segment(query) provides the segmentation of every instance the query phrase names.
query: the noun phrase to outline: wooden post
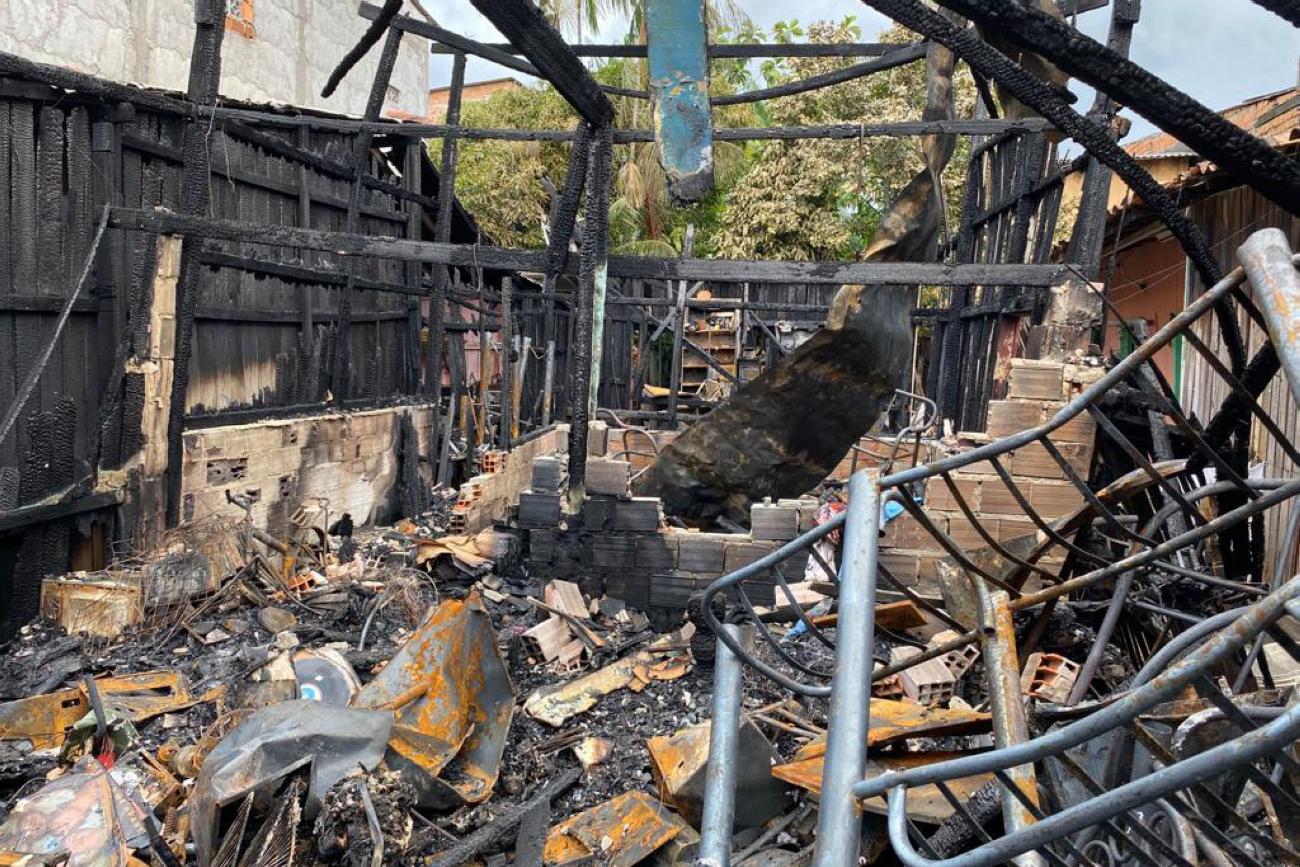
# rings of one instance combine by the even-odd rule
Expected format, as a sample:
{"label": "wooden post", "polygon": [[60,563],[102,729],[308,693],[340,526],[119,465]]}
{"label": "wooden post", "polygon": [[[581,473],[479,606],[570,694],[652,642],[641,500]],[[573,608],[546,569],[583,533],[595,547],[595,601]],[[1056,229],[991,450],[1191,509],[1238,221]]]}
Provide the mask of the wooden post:
{"label": "wooden post", "polygon": [[568,461],[569,480],[568,499],[570,510],[576,512],[585,499],[585,474],[589,423],[595,415],[599,387],[608,269],[607,259],[609,191],[612,150],[612,128],[607,123],[594,131],[592,138],[585,185],[587,190],[586,209],[579,274],[579,291],[576,303],[576,323],[570,349],[574,356],[571,373],[572,398]]}
{"label": "wooden post", "polygon": [[[170,383],[170,396],[166,422],[167,457],[163,467],[165,474],[166,525],[174,526],[180,522],[182,490],[183,429],[195,317],[203,271],[199,258],[203,238],[187,235],[181,245],[179,273],[174,290],[177,317],[174,350],[175,368]],[[196,105],[214,105],[218,98],[221,69],[221,49],[225,28],[225,4],[216,0],[195,0],[194,13],[196,27],[191,58],[187,96]],[[196,117],[187,124],[184,135],[180,212],[188,217],[207,215],[210,199],[210,155],[207,124]]]}
{"label": "wooden post", "polygon": [[[441,418],[442,382],[445,300],[450,282],[447,268],[434,267],[429,303],[429,341],[426,359],[425,387],[431,396],[434,409],[434,430],[430,442],[432,447],[438,448],[439,464],[442,468],[447,449],[437,445],[444,434]],[[435,228],[435,241],[450,242],[453,221],[458,153],[458,140],[454,135],[443,138],[440,166]],[[445,124],[459,126],[466,60],[465,54],[455,54]],[[450,436],[450,427],[446,427],[446,436]],[[463,345],[463,331],[459,335]]]}
{"label": "wooden post", "polygon": [[177,310],[178,284],[182,275],[184,244],[180,236],[163,235],[157,237],[157,253],[149,303],[148,341],[144,357],[134,356],[126,360],[125,372],[142,375],[144,396],[141,418],[141,450],[139,454],[140,480],[136,509],[137,523],[133,534],[136,550],[149,550],[161,543],[165,527],[175,524],[169,519],[169,501],[163,494],[173,478],[180,482],[183,468],[179,462],[172,464],[169,437],[174,406],[170,398],[175,378],[175,357],[178,333]]}
{"label": "wooden post", "polygon": [[[682,382],[683,342],[685,337],[686,321],[687,280],[680,280],[677,285],[676,303],[673,324],[673,348],[670,375],[670,389],[668,401],[669,429],[675,428],[677,424],[679,394]],[[693,250],[694,224],[688,224],[685,233],[682,252],[684,257],[690,257]]]}
{"label": "wooden post", "polygon": [[[542,416],[541,423],[543,427],[548,426],[551,422],[555,366],[555,343],[553,339],[547,339],[546,344],[544,374],[542,396]],[[549,302],[553,304],[553,299]]]}
{"label": "wooden post", "polygon": [[[337,329],[334,345],[331,390],[336,404],[342,404],[348,395],[351,364],[350,353],[351,308],[358,264],[353,257],[347,260],[347,282],[340,295]],[[373,134],[369,127],[363,127],[356,137],[353,148],[351,189],[345,221],[345,231],[351,234],[358,233],[361,203],[364,193],[364,178],[368,171]],[[372,123],[378,120],[385,99],[400,45],[402,32],[395,28],[389,28],[369,94],[363,117],[365,121]]]}
{"label": "wooden post", "polygon": [[515,399],[514,392],[514,371],[509,356],[514,344],[513,335],[513,279],[507,276],[502,278],[500,309],[501,330],[499,334],[500,346],[499,352],[501,377],[499,397],[500,414],[498,440],[498,447],[504,450],[508,450],[513,437],[512,428]]}
{"label": "wooden post", "polygon": [[[488,332],[485,327],[487,318],[484,313],[479,312],[479,399],[480,413],[476,427],[476,440],[483,445],[491,443],[491,433],[489,403],[489,387],[491,376],[491,368],[489,352]],[[484,275],[482,269],[476,269],[476,279],[480,312],[486,310]]]}

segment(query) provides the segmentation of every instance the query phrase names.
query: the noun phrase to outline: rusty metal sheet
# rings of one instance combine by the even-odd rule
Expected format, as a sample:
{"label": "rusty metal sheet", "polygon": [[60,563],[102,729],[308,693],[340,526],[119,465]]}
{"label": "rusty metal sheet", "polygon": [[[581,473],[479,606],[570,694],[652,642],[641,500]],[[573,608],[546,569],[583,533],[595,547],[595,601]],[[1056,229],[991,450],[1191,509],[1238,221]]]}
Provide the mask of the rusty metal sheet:
{"label": "rusty metal sheet", "polygon": [[[900,701],[873,697],[869,704],[870,718],[867,746],[874,747],[898,742],[911,738],[985,734],[991,730],[992,718],[990,714],[971,710],[951,709],[923,706],[910,701]],[[825,738],[821,737],[801,747],[791,759],[796,762],[819,757],[825,753]]]}
{"label": "rusty metal sheet", "polygon": [[591,858],[608,867],[633,867],[679,835],[688,825],[644,791],[628,792],[573,816],[550,830],[543,853],[543,862],[550,867],[558,867]]}
{"label": "rusty metal sheet", "polygon": [[463,600],[448,600],[434,610],[385,667],[356,697],[353,707],[393,710],[395,717],[388,764],[403,773],[416,786],[424,806],[443,809],[486,800],[494,787],[514,710],[514,691],[496,645],[496,636],[489,617],[476,593]]}
{"label": "rusty metal sheet", "polygon": [[[711,731],[711,721],[667,735],[650,738],[646,743],[661,802],[671,806],[692,825],[700,824],[705,788],[705,778]],[[769,741],[747,716],[742,716],[737,751],[737,789],[746,795],[736,803],[735,824],[738,828],[756,827],[784,811],[790,805],[786,787],[773,777],[771,766],[781,758]]]}
{"label": "rusty metal sheet", "polygon": [[539,689],[530,695],[524,705],[525,712],[530,716],[555,727],[562,726],[568,719],[593,707],[601,697],[627,686],[635,679],[638,667],[647,668],[654,663],[654,658],[648,651],[627,656],[603,668],[549,689]]}
{"label": "rusty metal sheet", "polygon": [[[152,671],[131,675],[96,679],[95,683],[107,708],[134,722],[139,722],[164,713],[176,712],[200,703],[213,700],[224,693],[225,687],[219,687],[200,696],[193,695],[185,677],[177,671]],[[83,685],[78,687],[0,704],[0,740],[23,739],[30,740],[36,750],[59,746],[69,729],[92,709]]]}
{"label": "rusty metal sheet", "polygon": [[[956,811],[933,784],[908,788],[906,800],[908,816],[915,821],[940,825]],[[961,757],[963,753],[938,752],[934,753],[912,753],[872,756],[868,757],[865,779],[872,779],[886,772],[904,770]],[[772,770],[772,776],[815,794],[820,794],[823,768],[823,756],[776,766]],[[978,789],[995,779],[991,773],[953,780],[947,784],[961,802],[968,801]],[[865,811],[881,815],[888,814],[884,797],[877,797],[862,801]]]}

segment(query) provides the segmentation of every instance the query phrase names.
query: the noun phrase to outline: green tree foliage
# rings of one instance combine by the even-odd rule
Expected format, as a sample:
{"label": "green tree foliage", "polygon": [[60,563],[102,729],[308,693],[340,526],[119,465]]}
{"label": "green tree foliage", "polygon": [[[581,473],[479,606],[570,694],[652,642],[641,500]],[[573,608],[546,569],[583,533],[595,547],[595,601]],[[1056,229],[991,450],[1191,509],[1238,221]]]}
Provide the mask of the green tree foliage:
{"label": "green tree foliage", "polygon": [[[673,255],[680,251],[686,224],[695,224],[695,254],[743,258],[831,259],[852,257],[869,243],[880,216],[894,195],[922,165],[919,139],[914,138],[752,143],[714,142],[716,191],[691,208],[674,207],[668,200],[664,175],[652,143],[615,146],[611,198],[611,250],[622,253]],[[562,188],[567,170],[569,144],[461,140],[457,194],[495,244],[542,247],[550,199],[542,179]],[[925,65],[917,63],[815,92],[715,110],[718,127],[878,122],[919,119],[926,100]],[[578,117],[549,85],[502,92],[463,107],[462,124],[473,127],[573,129]],[[856,61],[842,58],[789,58],[763,63],[757,83],[750,63],[739,59],[713,61],[710,84],[715,95],[735,93],[816,75]],[[861,41],[860,31],[852,17],[836,23],[820,22],[802,28],[797,21],[779,22],[773,30],[774,41]],[[611,59],[592,72],[601,83],[638,90],[646,87],[644,64],[638,59]],[[651,129],[649,102],[616,96],[618,128]],[[768,36],[743,20],[733,28],[717,23],[711,31],[714,42],[764,42]],[[964,140],[945,178],[952,221],[957,218],[966,144]],[[973,83],[963,68],[957,84],[958,116],[968,116],[975,100]],[[881,41],[909,43],[916,37],[897,26],[880,35]],[[431,142],[431,153],[438,161],[442,143]],[[598,13],[613,6],[596,4]]]}
{"label": "green tree foliage", "polygon": [[[879,220],[893,197],[923,165],[920,139],[879,137],[850,141],[809,140],[768,142],[728,195],[716,244],[718,255],[737,258],[832,259],[853,257],[869,243]],[[913,63],[893,70],[822,89],[772,100],[765,106],[774,125],[870,124],[919,119],[926,102],[925,64]],[[819,22],[802,29],[797,21],[779,23],[774,29],[776,41],[826,43],[860,41],[861,33],[852,16],[837,23]],[[766,62],[761,71],[770,86],[839,69],[857,60],[840,58],[785,58]],[[967,143],[963,141],[944,178],[951,223],[957,217]],[[968,73],[962,68],[956,86],[958,116],[968,116],[974,105],[975,87]],[[915,41],[917,36],[896,25],[880,35],[880,41],[903,44]]]}

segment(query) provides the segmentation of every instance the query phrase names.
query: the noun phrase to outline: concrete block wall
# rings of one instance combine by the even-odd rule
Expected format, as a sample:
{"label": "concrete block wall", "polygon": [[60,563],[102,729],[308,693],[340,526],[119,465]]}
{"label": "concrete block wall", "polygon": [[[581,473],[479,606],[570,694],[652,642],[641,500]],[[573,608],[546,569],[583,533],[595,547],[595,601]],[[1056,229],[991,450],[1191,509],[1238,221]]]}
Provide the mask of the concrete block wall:
{"label": "concrete block wall", "polygon": [[[981,444],[1037,426],[1055,415],[1065,403],[1105,373],[1100,367],[1030,359],[1012,359],[1007,399],[990,402],[988,432],[961,436]],[[1020,493],[1039,515],[1049,521],[1074,513],[1087,502],[1043,445],[1033,442],[998,459]],[[981,462],[951,474],[953,486],[988,534],[1001,543],[1038,532],[1020,502],[989,462]],[[948,555],[923,525],[909,514],[902,514],[888,523],[881,544],[883,566],[901,580],[912,580],[920,592],[938,595],[937,562]],[[968,551],[988,547],[989,543],[962,510],[952,490],[942,479],[932,478],[926,484],[923,509],[934,526],[949,535],[957,545]],[[1087,480],[1092,459],[1096,424],[1084,414],[1049,435],[1050,440],[1078,477]],[[1045,567],[1060,566],[1060,559],[1040,563]],[[935,458],[942,457],[938,444],[933,444]]]}
{"label": "concrete block wall", "polygon": [[452,533],[474,534],[510,517],[511,509],[519,504],[521,496],[530,490],[534,458],[564,451],[567,447],[568,425],[558,425],[507,452],[500,451],[487,453],[483,460],[483,473],[468,480],[461,486],[459,500],[453,505],[450,528]]}
{"label": "concrete block wall", "polygon": [[[42,0],[0,3],[0,50],[116,81],[184,91],[187,85],[194,30],[194,0]],[[221,96],[242,100],[287,104],[361,116],[380,51],[376,48],[354,68],[329,100],[319,94],[331,70],[365,30],[368,22],[356,14],[357,4],[346,0],[245,0],[244,8],[251,11],[251,26],[228,27],[223,43]],[[403,38],[385,108],[422,116],[427,108],[429,41],[407,34]]]}
{"label": "concrete block wall", "polygon": [[357,525],[386,521],[400,466],[398,450],[401,417],[410,416],[422,449],[427,448],[433,418],[428,407],[408,406],[361,412],[335,413],[198,430],[185,433],[182,473],[183,517],[187,522],[219,513],[242,518],[244,511],[226,501],[226,491],[253,499],[252,517],[256,524],[273,532],[284,531],[293,512],[300,506],[317,506],[317,498],[326,498],[331,520],[348,511]]}

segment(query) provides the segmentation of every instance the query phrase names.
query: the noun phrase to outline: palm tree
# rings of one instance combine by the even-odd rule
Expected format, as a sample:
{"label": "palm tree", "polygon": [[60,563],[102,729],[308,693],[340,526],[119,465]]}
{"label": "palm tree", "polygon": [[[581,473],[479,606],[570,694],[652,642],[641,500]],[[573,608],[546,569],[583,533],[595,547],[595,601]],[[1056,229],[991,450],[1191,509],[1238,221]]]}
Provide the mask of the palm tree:
{"label": "palm tree", "polygon": [[[619,240],[614,252],[642,255],[672,256],[679,253],[670,236],[670,203],[667,193],[667,180],[652,143],[635,143],[620,149],[624,157],[617,167],[614,196],[610,209],[611,237]],[[604,15],[624,15],[629,19],[628,40],[638,39],[642,45],[647,39],[643,0],[540,0],[542,11],[560,31],[570,33],[581,41],[584,25],[588,33],[596,32]],[[702,0],[709,31],[724,39],[735,28],[740,37],[752,41],[758,34],[737,0]],[[726,187],[740,173],[745,161],[745,147],[732,142],[714,141],[715,174],[720,185]],[[617,81],[606,82],[628,89],[646,89],[649,79],[644,61],[613,61],[604,68],[617,73]],[[617,98],[619,125],[629,128],[651,128],[651,105],[643,100]],[[714,82],[727,93],[753,83],[743,61],[715,71]]]}

